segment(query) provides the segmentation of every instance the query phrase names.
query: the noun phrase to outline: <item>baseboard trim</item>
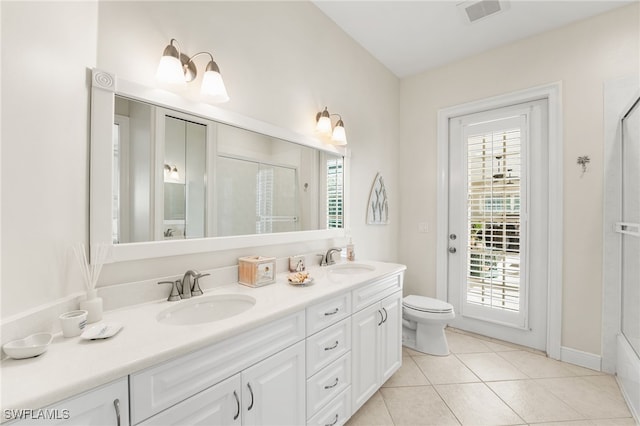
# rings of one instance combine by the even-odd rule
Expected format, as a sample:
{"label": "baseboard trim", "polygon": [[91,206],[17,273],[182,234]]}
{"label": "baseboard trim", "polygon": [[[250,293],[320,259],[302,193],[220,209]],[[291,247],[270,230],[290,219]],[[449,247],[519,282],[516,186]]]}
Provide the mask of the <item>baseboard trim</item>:
{"label": "baseboard trim", "polygon": [[581,351],[576,349],[566,347],[562,346],[561,349],[561,361],[598,371],[601,371],[601,356],[594,354]]}

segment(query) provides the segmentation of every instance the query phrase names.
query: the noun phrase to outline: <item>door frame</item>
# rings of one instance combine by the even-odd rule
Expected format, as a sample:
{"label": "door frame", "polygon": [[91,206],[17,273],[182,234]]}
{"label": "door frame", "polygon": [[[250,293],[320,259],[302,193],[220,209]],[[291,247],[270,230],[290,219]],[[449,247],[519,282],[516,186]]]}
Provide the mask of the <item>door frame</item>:
{"label": "door frame", "polygon": [[548,129],[549,181],[558,184],[550,185],[548,199],[548,245],[547,250],[548,272],[546,349],[547,355],[551,358],[559,360],[561,356],[563,244],[563,164],[562,109],[561,101],[562,87],[561,81],[449,107],[439,110],[437,116],[437,195],[436,292],[438,299],[447,300],[448,290],[448,255],[449,199],[448,195],[449,183],[449,122],[452,118],[537,100],[546,99],[548,103]]}

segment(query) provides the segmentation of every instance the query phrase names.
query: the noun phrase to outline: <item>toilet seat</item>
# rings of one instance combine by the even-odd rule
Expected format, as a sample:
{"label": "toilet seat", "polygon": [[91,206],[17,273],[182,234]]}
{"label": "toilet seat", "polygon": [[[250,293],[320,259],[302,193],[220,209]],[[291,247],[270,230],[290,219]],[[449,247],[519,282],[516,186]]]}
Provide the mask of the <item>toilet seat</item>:
{"label": "toilet seat", "polygon": [[448,314],[453,312],[453,306],[446,302],[436,299],[422,296],[410,295],[403,298],[403,306],[416,311],[435,314]]}

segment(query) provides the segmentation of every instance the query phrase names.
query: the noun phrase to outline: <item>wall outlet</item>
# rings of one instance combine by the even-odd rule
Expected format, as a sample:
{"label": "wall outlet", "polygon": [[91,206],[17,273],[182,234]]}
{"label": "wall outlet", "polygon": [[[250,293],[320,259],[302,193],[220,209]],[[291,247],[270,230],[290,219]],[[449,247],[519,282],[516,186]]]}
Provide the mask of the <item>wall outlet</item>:
{"label": "wall outlet", "polygon": [[423,233],[428,233],[429,231],[428,223],[426,222],[422,222],[418,223],[418,232]]}

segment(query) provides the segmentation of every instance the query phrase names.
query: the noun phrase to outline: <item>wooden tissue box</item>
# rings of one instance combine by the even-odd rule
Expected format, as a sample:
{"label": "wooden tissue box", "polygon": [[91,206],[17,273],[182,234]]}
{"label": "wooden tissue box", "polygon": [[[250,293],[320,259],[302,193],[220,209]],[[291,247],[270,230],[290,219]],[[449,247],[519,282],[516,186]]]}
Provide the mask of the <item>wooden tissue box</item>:
{"label": "wooden tissue box", "polygon": [[253,256],[246,257],[242,257],[238,259],[239,271],[239,283],[245,285],[252,287],[258,287],[269,284],[274,283],[276,274],[275,272],[276,262],[275,258],[271,257]]}

